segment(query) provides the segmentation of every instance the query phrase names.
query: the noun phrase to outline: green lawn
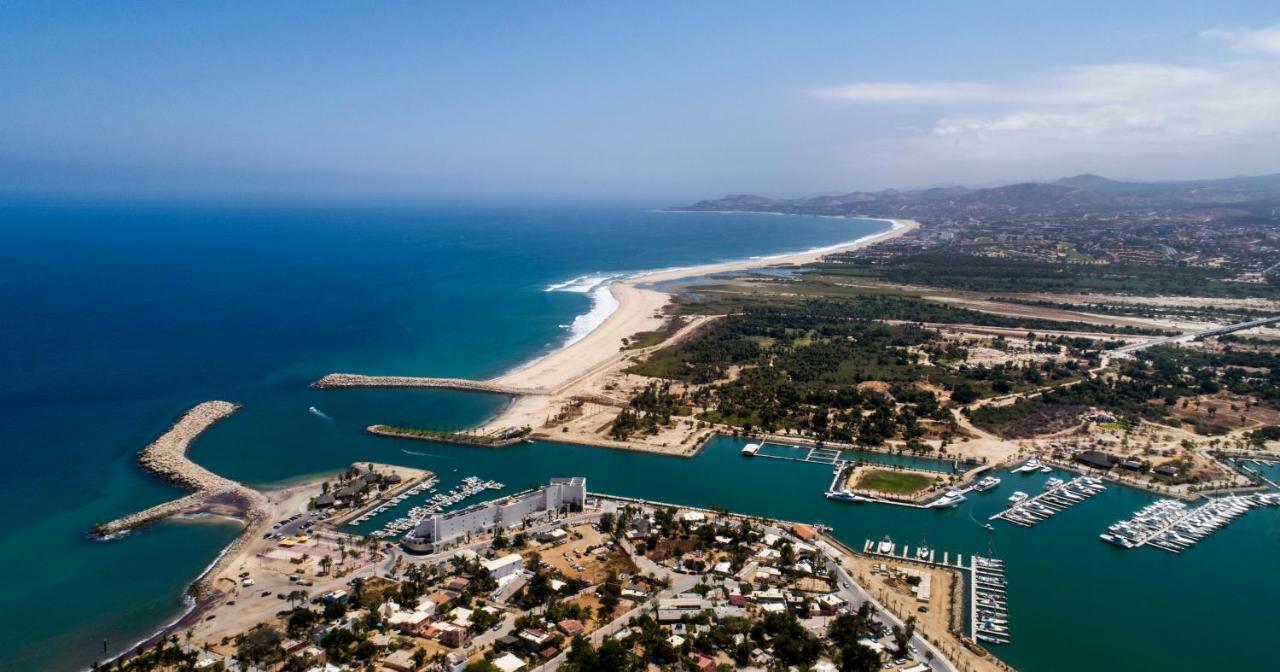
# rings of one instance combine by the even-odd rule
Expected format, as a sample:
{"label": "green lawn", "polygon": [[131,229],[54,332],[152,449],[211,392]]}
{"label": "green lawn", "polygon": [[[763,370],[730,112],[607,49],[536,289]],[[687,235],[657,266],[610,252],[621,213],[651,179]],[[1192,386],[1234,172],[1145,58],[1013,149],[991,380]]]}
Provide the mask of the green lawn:
{"label": "green lawn", "polygon": [[855,489],[870,490],[891,494],[908,495],[921,491],[933,485],[935,478],[915,473],[875,469],[863,473],[855,485]]}

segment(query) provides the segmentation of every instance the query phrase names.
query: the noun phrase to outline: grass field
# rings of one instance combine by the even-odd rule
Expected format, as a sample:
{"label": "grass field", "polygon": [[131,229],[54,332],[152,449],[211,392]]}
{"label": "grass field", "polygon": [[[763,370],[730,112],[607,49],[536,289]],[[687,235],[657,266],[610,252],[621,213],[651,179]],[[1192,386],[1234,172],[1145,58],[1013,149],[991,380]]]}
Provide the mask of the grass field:
{"label": "grass field", "polygon": [[889,494],[908,495],[921,491],[933,485],[935,479],[921,474],[907,472],[873,469],[862,474],[854,487],[860,490],[871,490]]}

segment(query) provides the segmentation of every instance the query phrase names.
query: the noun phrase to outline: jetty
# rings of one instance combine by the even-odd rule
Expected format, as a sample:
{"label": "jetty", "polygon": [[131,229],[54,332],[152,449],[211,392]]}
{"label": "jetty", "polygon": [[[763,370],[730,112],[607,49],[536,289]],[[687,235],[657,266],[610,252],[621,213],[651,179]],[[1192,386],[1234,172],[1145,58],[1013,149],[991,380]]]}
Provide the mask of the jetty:
{"label": "jetty", "polygon": [[[1050,479],[1044,492],[1032,497],[1025,497],[1025,493],[1015,493],[1012,506],[990,517],[989,520],[1001,519],[1023,527],[1030,527],[1051,517],[1062,511],[1088,499],[1106,489],[1099,479],[1089,476],[1081,476],[1066,482],[1056,479]],[[1025,498],[1014,501],[1020,494]]]}
{"label": "jetty", "polygon": [[940,558],[935,549],[931,549],[924,545],[916,548],[914,554],[908,545],[904,544],[900,547],[887,535],[879,541],[868,539],[864,542],[862,552],[867,555],[884,557],[896,560],[915,562],[927,565],[951,569],[967,570],[971,568],[964,563],[964,555],[959,553],[955,554],[953,561],[950,552],[943,551]]}
{"label": "jetty", "polygon": [[545,394],[544,390],[507,385],[495,382],[456,378],[417,377],[407,376],[376,376],[342,373],[332,373],[312,383],[312,388],[323,389],[364,388],[389,388],[387,387],[445,389],[492,393],[514,396],[528,396]]}
{"label": "jetty", "polygon": [[987,644],[1010,644],[1006,578],[1003,561],[995,558],[976,556],[971,557],[970,572],[970,619],[973,638]]}
{"label": "jetty", "polygon": [[527,441],[531,430],[527,428],[508,428],[488,433],[435,431],[415,428],[384,425],[379,424],[366,427],[366,433],[379,436],[495,448],[505,447]]}
{"label": "jetty", "polygon": [[189,495],[107,522],[95,525],[92,532],[96,537],[107,538],[174,515],[202,510],[225,511],[249,522],[263,517],[265,498],[261,493],[218,475],[191,461],[186,455],[190,443],[209,427],[239,410],[239,405],[224,401],[206,401],[190,409],[172,425],[170,429],[142,450],[137,459],[139,467],[174,485],[190,491]]}
{"label": "jetty", "polygon": [[1191,508],[1184,502],[1169,499],[1159,500],[1139,510],[1129,519],[1111,525],[1106,533],[1100,535],[1101,540],[1128,549],[1149,545],[1176,554],[1181,553],[1257,506],[1280,506],[1280,492],[1266,494],[1238,495],[1212,499],[1202,506]]}

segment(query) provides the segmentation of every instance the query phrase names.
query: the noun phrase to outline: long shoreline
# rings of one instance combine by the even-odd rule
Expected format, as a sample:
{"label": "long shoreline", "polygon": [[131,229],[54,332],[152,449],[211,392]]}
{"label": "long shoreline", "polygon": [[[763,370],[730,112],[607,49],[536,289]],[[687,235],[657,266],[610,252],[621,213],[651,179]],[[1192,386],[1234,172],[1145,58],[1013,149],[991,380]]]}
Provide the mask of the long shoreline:
{"label": "long shoreline", "polygon": [[[919,224],[913,220],[891,220],[875,218],[858,218],[890,222],[890,230],[861,237],[852,241],[799,252],[765,256],[751,259],[647,271],[613,281],[607,286],[619,306],[603,322],[582,338],[489,381],[515,387],[554,389],[569,381],[562,379],[571,360],[601,362],[616,353],[621,340],[641,331],[652,330],[661,324],[661,318],[643,319],[649,314],[663,309],[671,300],[673,294],[654,288],[654,284],[720,273],[735,272],[775,266],[811,264],[826,255],[859,249],[901,236],[917,228]],[[641,321],[640,328],[631,328]]]}
{"label": "long shoreline", "polygon": [[[512,427],[538,427],[570,401],[601,395],[600,379],[620,369],[626,361],[687,337],[713,318],[696,318],[662,344],[643,350],[626,349],[624,344],[637,333],[659,330],[667,318],[664,313],[674,294],[655,288],[653,284],[720,273],[745,271],[760,268],[814,263],[826,255],[859,249],[904,235],[920,226],[915,220],[878,220],[892,223],[890,229],[841,244],[751,259],[641,272],[612,281],[607,287],[619,307],[589,333],[559,349],[488,380],[399,376],[369,376],[347,373],[330,373],[312,384],[320,388],[379,387],[418,387],[493,392],[510,396],[513,400],[480,426],[479,431],[497,431]],[[636,450],[668,454],[684,453],[680,446],[654,445],[623,441]],[[550,436],[535,432],[532,437],[598,445],[599,438],[558,434]]]}

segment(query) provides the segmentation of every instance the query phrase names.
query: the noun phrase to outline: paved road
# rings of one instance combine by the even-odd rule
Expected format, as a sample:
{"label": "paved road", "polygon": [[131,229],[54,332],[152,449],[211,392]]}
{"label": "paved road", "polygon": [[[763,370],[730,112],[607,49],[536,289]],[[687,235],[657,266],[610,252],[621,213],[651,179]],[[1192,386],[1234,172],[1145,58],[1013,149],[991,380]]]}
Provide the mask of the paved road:
{"label": "paved road", "polygon": [[1162,338],[1150,341],[1122,346],[1108,352],[1113,355],[1126,356],[1134,352],[1157,346],[1188,342],[1201,338],[1221,335],[1275,323],[1280,322],[1280,315],[1207,329],[1195,332]]}

